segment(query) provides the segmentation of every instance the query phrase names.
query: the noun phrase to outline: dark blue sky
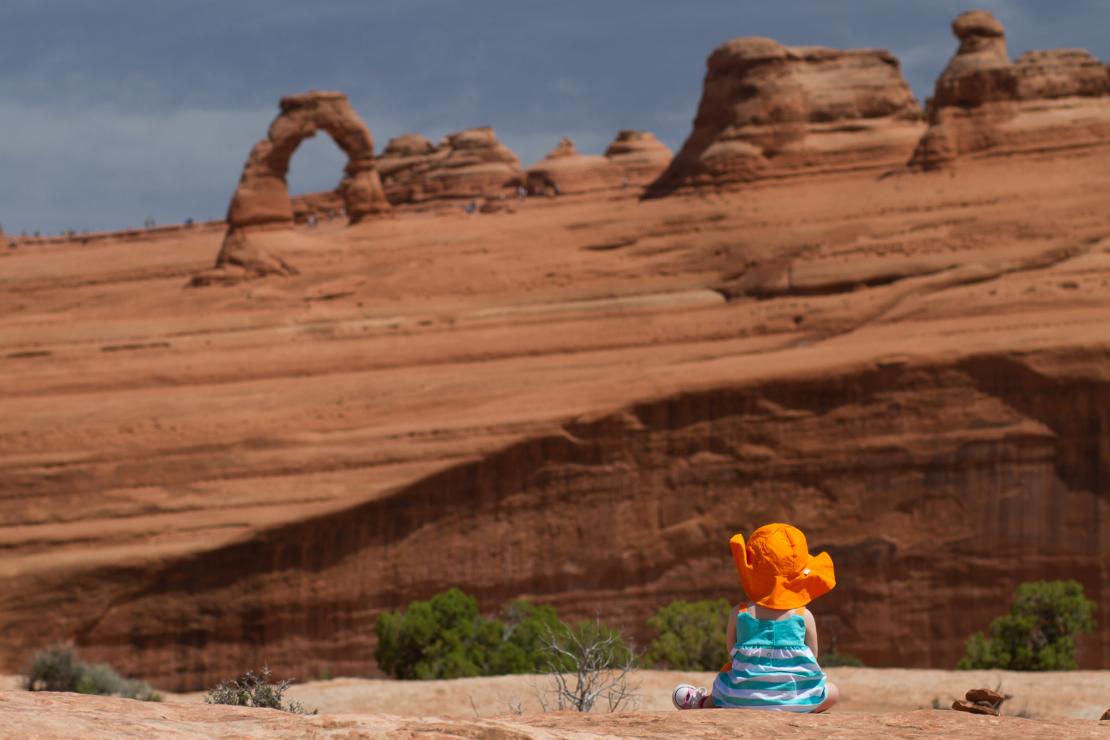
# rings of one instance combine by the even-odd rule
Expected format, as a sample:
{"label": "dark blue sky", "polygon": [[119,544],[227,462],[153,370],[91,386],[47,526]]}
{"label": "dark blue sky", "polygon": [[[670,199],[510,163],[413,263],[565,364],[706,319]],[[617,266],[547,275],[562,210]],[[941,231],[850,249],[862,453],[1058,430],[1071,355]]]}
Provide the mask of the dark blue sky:
{"label": "dark blue sky", "polygon": [[[649,128],[674,149],[686,138],[698,99],[706,55],[718,44],[735,36],[766,35],[788,44],[890,48],[900,59],[914,92],[923,99],[956,46],[948,25],[969,4],[950,0],[635,0],[83,0],[4,0],[0,5],[0,222],[6,231],[114,228],[140,224],[148,214],[163,223],[222,216],[247,153],[274,117],[279,96],[314,88],[346,91],[374,134],[378,149],[394,135],[413,130],[435,139],[453,130],[489,123],[527,165],[542,157],[563,135],[573,136],[582,151],[600,152],[619,128]],[[1030,48],[1085,47],[1104,60],[1110,55],[1110,2],[1100,0],[981,0],[1006,26],[1013,58]],[[343,158],[328,138],[306,141],[294,158],[290,178],[294,192],[332,187],[338,180]]]}

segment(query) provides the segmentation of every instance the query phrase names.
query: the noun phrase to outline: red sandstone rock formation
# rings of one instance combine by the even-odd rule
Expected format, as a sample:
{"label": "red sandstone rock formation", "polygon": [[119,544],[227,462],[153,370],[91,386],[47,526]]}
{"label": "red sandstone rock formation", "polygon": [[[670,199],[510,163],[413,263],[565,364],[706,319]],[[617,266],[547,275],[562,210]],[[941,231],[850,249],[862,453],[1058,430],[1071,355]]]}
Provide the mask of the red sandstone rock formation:
{"label": "red sandstone rock formation", "polygon": [[449,134],[436,146],[420,134],[406,134],[389,141],[378,162],[386,195],[392,204],[417,203],[434,199],[482,197],[506,193],[523,180],[518,158],[498,140],[492,128],[482,127]]}
{"label": "red sandstone rock formation", "polygon": [[[566,619],[601,616],[647,638],[644,620],[668,601],[739,595],[726,537],[774,519],[795,522],[836,559],[840,586],[814,606],[822,638],[874,665],[951,667],[968,638],[1002,612],[1020,580],[1076,577],[1105,614],[1110,608],[1110,499],[1110,211],[1110,146],[1022,160],[987,158],[954,177],[927,173],[894,181],[849,171],[704,199],[568,199],[506,219],[452,219],[414,212],[386,228],[305,235],[300,278],[252,290],[180,292],[166,288],[218,245],[216,233],[197,228],[147,236],[164,248],[137,248],[132,237],[6,253],[0,298],[0,497],[5,517],[0,533],[0,666],[19,671],[38,647],[61,641],[163,687],[200,688],[265,661],[283,675],[372,672],[375,615],[456,584],[475,594],[487,611],[518,595],[553,604]],[[1110,625],[1079,641],[1081,666],[1110,667]]]}
{"label": "red sandstone rock formation", "polygon": [[898,60],[886,50],[837,50],[821,47],[787,47],[765,37],[737,38],[718,47],[708,58],[702,96],[692,132],[670,166],[648,190],[648,196],[662,195],[684,186],[719,186],[772,177],[904,164],[921,133],[920,109],[900,71]]}
{"label": "red sandstone rock formation", "polygon": [[956,17],[951,27],[961,45],[939,78],[929,106],[929,127],[912,156],[911,166],[925,169],[934,168],[963,156],[1007,154],[1110,143],[1110,71],[1086,50],[1068,49],[1026,52],[1014,63],[1010,62],[1002,24],[987,11],[972,11]]}
{"label": "red sandstone rock formation", "polygon": [[525,174],[527,188],[532,194],[576,193],[608,189],[620,187],[626,180],[623,170],[606,157],[579,154],[571,139],[564,137],[559,143],[544,159],[528,168]]}
{"label": "red sandstone rock formation", "polygon": [[345,207],[339,189],[291,196],[291,203],[295,223],[305,223],[309,217],[326,218],[330,213],[333,217],[345,213]]}
{"label": "red sandstone rock formation", "polygon": [[640,186],[648,184],[658,178],[671,162],[673,155],[670,149],[656,138],[654,134],[647,131],[621,130],[605,152],[604,156],[620,167],[629,183]]}
{"label": "red sandstone rock formation", "polygon": [[227,221],[231,228],[268,224],[290,225],[293,217],[285,178],[292,154],[304,139],[313,137],[319,129],[328,133],[349,158],[339,188],[352,224],[370,216],[388,212],[389,206],[384,197],[375,164],[371,134],[342,93],[314,91],[283,98],[280,104],[281,112],[271,125],[267,137],[256,144],[250,154],[238,187],[230,203]]}
{"label": "red sandstone rock formation", "polygon": [[254,242],[249,232],[254,227],[290,227],[295,219],[286,181],[286,176],[292,155],[301,142],[323,129],[348,156],[343,178],[337,190],[351,223],[389,212],[390,207],[384,196],[375,163],[371,133],[351,106],[346,96],[338,92],[311,91],[280,99],[280,113],[270,126],[267,136],[252,148],[235,193],[230,203],[227,217],[228,231],[216,262],[217,271],[196,276],[192,284],[199,285],[221,280],[277,274],[289,274],[296,271],[280,258],[268,255],[264,247]]}

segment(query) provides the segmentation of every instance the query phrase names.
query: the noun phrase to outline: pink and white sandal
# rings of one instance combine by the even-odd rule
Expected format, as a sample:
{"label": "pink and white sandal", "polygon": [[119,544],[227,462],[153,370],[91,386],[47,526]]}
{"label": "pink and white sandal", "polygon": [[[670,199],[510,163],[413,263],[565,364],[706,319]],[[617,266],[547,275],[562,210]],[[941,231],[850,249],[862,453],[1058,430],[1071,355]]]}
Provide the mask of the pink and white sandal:
{"label": "pink and white sandal", "polygon": [[708,696],[708,691],[704,688],[695,687],[689,684],[681,684],[672,692],[672,701],[675,707],[680,710],[695,709],[700,709],[705,700]]}

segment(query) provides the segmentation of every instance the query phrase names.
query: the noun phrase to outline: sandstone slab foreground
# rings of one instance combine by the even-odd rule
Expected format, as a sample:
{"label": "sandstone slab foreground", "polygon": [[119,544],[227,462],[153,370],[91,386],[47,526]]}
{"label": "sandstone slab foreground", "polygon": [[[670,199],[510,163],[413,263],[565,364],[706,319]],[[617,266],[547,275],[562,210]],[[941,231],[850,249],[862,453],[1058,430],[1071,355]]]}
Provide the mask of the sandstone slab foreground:
{"label": "sandstone slab foreground", "polygon": [[707,738],[847,738],[858,739],[968,737],[991,739],[1030,738],[1105,738],[1110,729],[1094,721],[1048,721],[1003,717],[980,717],[957,712],[929,710],[887,715],[849,714],[793,715],[737,710],[603,714],[556,713],[523,717],[508,716],[492,719],[440,719],[433,716],[420,719],[383,715],[331,715],[303,716],[272,710],[207,705],[164,704],[72,694],[1,692],[0,697],[0,735],[11,740],[50,737],[81,737],[89,740],[127,738],[387,738],[487,738],[491,740],[569,739],[576,740],[599,737],[658,738],[692,737]]}

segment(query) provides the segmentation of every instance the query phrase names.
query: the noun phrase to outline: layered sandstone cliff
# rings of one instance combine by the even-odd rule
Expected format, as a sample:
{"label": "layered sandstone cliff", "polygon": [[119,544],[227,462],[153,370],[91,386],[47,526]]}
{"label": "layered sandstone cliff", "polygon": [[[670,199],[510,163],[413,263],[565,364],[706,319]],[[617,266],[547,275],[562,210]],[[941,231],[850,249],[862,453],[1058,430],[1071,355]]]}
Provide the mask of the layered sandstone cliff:
{"label": "layered sandstone cliff", "polygon": [[606,157],[580,154],[571,139],[564,137],[544,159],[528,168],[525,174],[526,186],[531,194],[568,194],[616,188],[628,182],[623,170]]}
{"label": "layered sandstone cliff", "polygon": [[921,111],[901,73],[898,60],[886,50],[838,50],[821,47],[788,47],[766,38],[748,37],[731,40],[716,49],[708,59],[702,94],[692,132],[668,168],[650,188],[648,195],[662,195],[685,186],[724,186],[762,178],[903,165],[921,134]]}
{"label": "layered sandstone cliff", "polygon": [[927,169],[938,167],[964,156],[1009,154],[1098,145],[1110,143],[1110,69],[1084,49],[1063,49],[1027,52],[1011,64],[1002,24],[987,11],[970,11],[957,17],[951,27],[961,45],[939,78],[929,106],[929,127],[913,154],[911,166]]}
{"label": "layered sandstone cliff", "polygon": [[[87,653],[106,656],[121,645],[133,646],[125,666],[163,686],[194,687],[216,679],[226,656],[259,647],[285,670],[304,671],[323,654],[343,672],[361,673],[370,662],[369,628],[377,612],[462,584],[488,607],[525,593],[553,605],[567,618],[589,618],[602,602],[607,616],[640,639],[661,595],[692,600],[736,592],[735,572],[723,566],[731,534],[784,518],[805,529],[814,551],[827,550],[836,562],[839,586],[818,605],[821,638],[871,665],[954,665],[968,636],[998,614],[1010,589],[1026,579],[1076,578],[1105,609],[1110,508],[1100,482],[1110,476],[1110,354],[1084,358],[972,357],[960,362],[869,369],[806,379],[694,392],[643,403],[595,421],[567,424],[559,433],[519,442],[481,460],[454,466],[375,500],[267,531],[259,537],[134,575],[127,597],[105,607],[80,635]],[[186,624],[201,642],[181,643]],[[1092,646],[1099,655],[1110,649],[1104,635]]]}

